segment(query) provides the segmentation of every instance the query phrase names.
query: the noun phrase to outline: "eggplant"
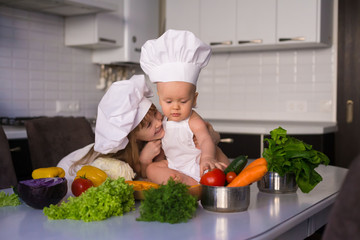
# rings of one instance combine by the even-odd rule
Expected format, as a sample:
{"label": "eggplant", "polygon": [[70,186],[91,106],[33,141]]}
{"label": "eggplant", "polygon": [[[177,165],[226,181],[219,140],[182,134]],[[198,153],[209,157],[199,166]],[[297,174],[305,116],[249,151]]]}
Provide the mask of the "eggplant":
{"label": "eggplant", "polygon": [[49,206],[51,204],[56,204],[60,202],[66,194],[68,186],[67,187],[67,182],[66,178],[60,178],[57,177],[53,178],[43,178],[26,180],[18,182],[17,188],[18,196],[28,205],[33,208],[38,209],[42,209]]}

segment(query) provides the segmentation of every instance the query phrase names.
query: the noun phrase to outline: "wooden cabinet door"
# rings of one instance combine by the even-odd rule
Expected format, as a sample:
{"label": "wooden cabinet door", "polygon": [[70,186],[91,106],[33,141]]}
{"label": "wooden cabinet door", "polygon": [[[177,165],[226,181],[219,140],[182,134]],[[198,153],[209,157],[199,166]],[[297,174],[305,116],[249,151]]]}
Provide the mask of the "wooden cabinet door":
{"label": "wooden cabinet door", "polygon": [[[317,18],[319,6],[319,0],[278,0],[277,25],[277,30],[278,42],[284,44],[300,41],[305,42],[314,42],[318,41],[317,36]],[[299,40],[303,38],[305,40]]]}
{"label": "wooden cabinet door", "polygon": [[[360,154],[360,67],[360,15],[358,14],[360,11],[360,3],[356,0],[350,0],[348,1],[339,1],[338,34],[338,63],[337,114],[338,130],[335,135],[335,164],[338,166],[349,167],[354,158]],[[352,111],[350,108],[349,104],[352,104]]]}
{"label": "wooden cabinet door", "polygon": [[233,44],[236,38],[235,36],[236,26],[236,0],[225,0],[221,1],[217,0],[201,0],[200,17],[201,40],[210,45],[218,44],[223,43],[221,44],[229,43]]}
{"label": "wooden cabinet door", "polygon": [[200,0],[166,0],[166,29],[187,30],[193,32],[199,39],[200,35]]}
{"label": "wooden cabinet door", "polygon": [[271,44],[275,44],[276,40],[276,0],[237,0],[237,19],[236,44],[245,45]]}

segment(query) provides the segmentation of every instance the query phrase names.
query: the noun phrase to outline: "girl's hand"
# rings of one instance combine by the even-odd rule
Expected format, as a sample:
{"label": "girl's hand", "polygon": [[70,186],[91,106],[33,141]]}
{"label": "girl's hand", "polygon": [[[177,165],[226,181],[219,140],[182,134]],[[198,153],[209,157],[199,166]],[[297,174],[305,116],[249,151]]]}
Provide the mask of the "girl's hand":
{"label": "girl's hand", "polygon": [[225,163],[217,161],[217,160],[211,157],[201,157],[200,160],[200,178],[207,170],[209,171],[214,170],[212,169],[217,168],[221,170],[224,170],[227,166]]}
{"label": "girl's hand", "polygon": [[142,164],[150,164],[156,156],[160,154],[161,150],[161,140],[155,140],[153,141],[147,142],[140,154],[140,159],[139,159]]}

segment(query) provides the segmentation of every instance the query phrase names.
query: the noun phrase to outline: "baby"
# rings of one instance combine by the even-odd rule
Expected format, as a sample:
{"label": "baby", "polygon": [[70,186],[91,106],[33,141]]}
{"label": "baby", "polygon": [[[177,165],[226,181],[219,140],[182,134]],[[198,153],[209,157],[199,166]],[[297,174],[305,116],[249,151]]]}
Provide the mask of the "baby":
{"label": "baby", "polygon": [[[157,84],[158,99],[164,115],[163,126],[165,130],[165,135],[162,141],[162,145],[166,158],[165,162],[158,163],[154,163],[147,169],[153,172],[148,174],[149,178],[153,177],[152,181],[159,182],[165,182],[169,176],[173,176],[173,170],[178,171],[192,178],[188,181],[180,177],[180,180],[190,185],[198,183],[205,170],[216,168],[224,169],[229,162],[227,157],[215,145],[208,131],[206,123],[193,109],[196,105],[197,96],[196,85],[198,78],[201,69],[206,66],[210,58],[211,50],[209,46],[198,39],[190,32],[186,31],[168,30],[159,39],[147,41],[142,48],[140,63],[144,72],[148,74],[151,81]],[[196,147],[192,137],[196,136],[198,148]]]}

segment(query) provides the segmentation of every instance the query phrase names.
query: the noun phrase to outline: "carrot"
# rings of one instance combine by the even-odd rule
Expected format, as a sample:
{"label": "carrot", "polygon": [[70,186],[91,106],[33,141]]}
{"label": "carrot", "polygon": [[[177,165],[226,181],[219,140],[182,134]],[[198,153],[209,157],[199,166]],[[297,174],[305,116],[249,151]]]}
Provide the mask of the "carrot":
{"label": "carrot", "polygon": [[125,181],[125,183],[126,183],[133,186],[135,192],[136,191],[140,191],[147,190],[151,188],[158,188],[159,186],[158,184],[146,181]]}
{"label": "carrot", "polygon": [[254,182],[258,181],[265,175],[268,170],[267,171],[267,166],[263,164],[260,164],[253,166],[250,168],[245,169],[241,172],[239,174],[236,178],[234,178],[232,182],[227,185],[229,187],[241,187],[246,186]]}
{"label": "carrot", "polygon": [[246,166],[243,170],[243,171],[252,167],[259,165],[263,165],[267,166],[267,162],[265,158],[261,157],[263,158],[259,158],[255,160]]}

